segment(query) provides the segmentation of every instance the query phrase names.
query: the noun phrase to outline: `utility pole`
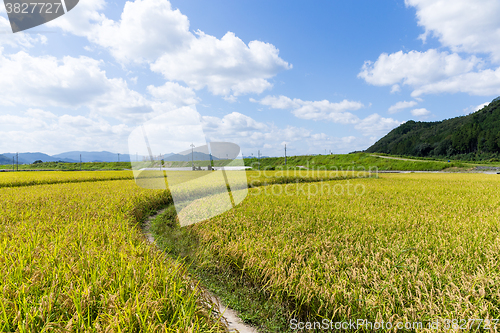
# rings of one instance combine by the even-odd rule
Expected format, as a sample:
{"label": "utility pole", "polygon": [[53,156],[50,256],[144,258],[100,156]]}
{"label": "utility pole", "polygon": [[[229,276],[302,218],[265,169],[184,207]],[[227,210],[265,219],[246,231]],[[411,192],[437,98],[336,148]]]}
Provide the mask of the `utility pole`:
{"label": "utility pole", "polygon": [[194,149],[195,145],[193,144],[189,145],[192,147],[192,168],[194,171]]}
{"label": "utility pole", "polygon": [[15,158],[13,155],[13,158],[12,169],[13,167],[12,171],[15,171]]}
{"label": "utility pole", "polygon": [[285,145],[285,167],[287,165],[287,161],[286,148],[286,143]]}
{"label": "utility pole", "polygon": [[18,171],[19,161],[18,157],[18,153],[16,153],[16,162],[17,168],[16,166],[16,171]]}
{"label": "utility pole", "polygon": [[80,172],[82,169],[82,157],[80,153]]}
{"label": "utility pole", "polygon": [[260,150],[258,150],[258,170],[260,170]]}
{"label": "utility pole", "polygon": [[120,153],[118,153],[118,162],[120,162]]}

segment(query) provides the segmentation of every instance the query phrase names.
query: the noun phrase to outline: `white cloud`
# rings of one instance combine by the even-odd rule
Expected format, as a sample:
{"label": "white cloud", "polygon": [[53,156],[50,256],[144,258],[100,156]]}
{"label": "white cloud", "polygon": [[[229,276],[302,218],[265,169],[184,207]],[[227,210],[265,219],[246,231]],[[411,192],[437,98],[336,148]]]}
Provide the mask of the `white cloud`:
{"label": "white cloud", "polygon": [[486,102],[479,105],[475,106],[472,105],[464,109],[463,108],[463,113],[467,115],[468,114],[475,112],[490,104],[490,102]]}
{"label": "white cloud", "polygon": [[107,20],[104,14],[99,13],[99,11],[104,9],[106,5],[105,0],[87,0],[83,1],[80,1],[76,7],[75,7],[69,12],[55,20],[50,21],[44,24],[49,27],[58,27],[72,34],[89,38],[93,38],[92,34],[96,33],[95,31],[99,24]]}
{"label": "white cloud", "polygon": [[400,84],[410,86],[413,90],[411,96],[416,98],[424,94],[453,93],[461,92],[476,95],[487,96],[500,94],[500,67],[496,69],[482,69],[484,63],[474,56],[464,59],[455,53],[439,52],[433,49],[423,52],[411,51],[407,53],[400,51],[389,55],[384,53],[380,55],[375,63],[366,61],[357,77],[363,78],[368,83],[379,86]]}
{"label": "white cloud", "polygon": [[401,88],[399,84],[394,84],[391,88],[391,93],[393,93],[400,92],[401,90]]}
{"label": "white cloud", "polygon": [[253,152],[255,157],[259,148],[262,154],[274,156],[275,155],[280,156],[284,153],[283,149],[286,142],[289,155],[308,153],[324,153],[324,149],[330,150],[337,153],[345,153],[350,151],[363,149],[372,142],[363,137],[357,138],[353,136],[339,137],[332,137],[324,133],[314,133],[307,129],[291,126],[280,128],[272,124],[266,124],[255,120],[236,111],[221,118],[210,116],[206,116],[202,117],[203,128],[209,140],[216,141],[228,141],[236,143],[241,147],[244,154],[249,155]]}
{"label": "white cloud", "polygon": [[202,117],[202,120],[204,129],[210,132],[216,133],[219,135],[232,135],[236,133],[240,133],[244,134],[250,131],[255,131],[266,130],[270,128],[266,125],[256,121],[250,117],[237,112],[233,112],[221,118],[210,116],[206,116]]}
{"label": "white cloud", "polygon": [[405,53],[402,51],[390,54],[384,53],[379,56],[375,63],[368,61],[365,62],[358,77],[362,78],[368,83],[379,86],[399,84],[414,86],[418,86],[442,80],[452,76],[463,74],[472,71],[481,61],[474,56],[467,59],[462,59],[457,53],[450,54],[446,52],[439,52],[433,48],[425,52],[412,51]]}
{"label": "white cloud", "polygon": [[126,139],[130,129],[125,124],[113,125],[101,119],[95,119],[80,115],[67,115],[57,116],[50,112],[40,109],[29,109],[21,115],[0,114],[0,132],[10,140],[0,140],[0,151],[41,152],[53,154],[74,150],[104,150],[126,152]]}
{"label": "white cloud", "polygon": [[175,51],[195,37],[189,30],[189,19],[178,10],[172,10],[170,2],[165,0],[161,1],[145,0],[127,1],[124,6],[120,21],[115,21],[108,18],[103,14],[99,12],[104,9],[106,5],[104,0],[87,0],[82,2],[66,15],[47,23],[48,26],[60,28],[75,35],[85,37],[91,42],[108,49],[112,55],[121,63],[138,63],[155,61],[162,53]]}
{"label": "white cloud", "polygon": [[360,102],[346,100],[336,103],[329,102],[328,100],[318,101],[304,101],[300,99],[291,99],[285,96],[281,96],[277,97],[273,96],[267,96],[258,102],[254,99],[249,99],[251,101],[277,109],[291,109],[293,114],[298,118],[312,120],[326,120],[338,123],[348,124],[349,123],[357,123],[359,120],[358,116],[346,111],[351,110],[357,110],[365,106]]}
{"label": "white cloud", "polygon": [[390,107],[389,106],[388,112],[392,114],[395,113],[399,112],[402,109],[409,108],[414,106],[418,104],[416,101],[409,101],[411,102],[404,101],[400,101]]}
{"label": "white cloud", "polygon": [[442,45],[448,47],[455,52],[480,53],[489,53],[494,61],[500,61],[500,22],[498,18],[500,11],[500,2],[497,0],[483,0],[479,1],[461,0],[405,0],[406,6],[416,7],[417,13],[418,24],[424,28],[426,32],[420,37],[425,41],[428,35],[432,35],[439,39]]}
{"label": "white cloud", "polygon": [[173,10],[168,0],[138,0],[126,2],[120,21],[112,21],[98,12],[103,6],[102,0],[90,0],[86,7],[77,6],[70,14],[82,16],[76,24],[71,24],[70,17],[63,21],[54,20],[52,24],[77,35],[87,37],[89,41],[108,49],[112,55],[122,64],[135,63],[149,63],[152,71],[160,73],[168,80],[183,82],[190,88],[198,90],[206,87],[212,94],[224,96],[227,100],[235,100],[236,96],[251,93],[260,93],[272,87],[272,83],[267,81],[281,71],[292,68],[292,66],[279,57],[279,51],[274,45],[258,41],[252,41],[246,44],[233,33],[229,31],[220,39],[198,31],[194,34],[189,30],[189,19],[178,10]]}
{"label": "white cloud", "polygon": [[467,73],[455,76],[433,83],[426,84],[416,88],[412,93],[412,97],[416,97],[423,94],[440,93],[456,93],[461,92],[473,95],[483,96],[500,95],[500,67],[495,70],[489,69],[476,72]]}
{"label": "white cloud", "polygon": [[454,93],[462,92],[472,95],[500,95],[500,68],[491,68],[491,65],[473,55],[466,58],[459,56],[459,52],[482,55],[487,54],[492,62],[500,63],[500,22],[497,17],[500,12],[500,2],[496,0],[485,0],[480,2],[467,0],[405,0],[405,4],[416,9],[418,24],[426,30],[420,37],[425,42],[429,36],[436,37],[443,47],[449,48],[453,53],[442,52],[432,49],[424,52],[412,51],[405,53],[401,51],[390,54],[382,53],[374,63],[369,61],[365,62],[358,77],[362,78],[368,83],[379,86],[392,85],[391,93],[399,91],[403,84],[413,89],[412,96],[417,97],[423,94]]}
{"label": "white cloud", "polygon": [[411,110],[411,114],[416,117],[424,118],[428,116],[430,113],[431,112],[424,108],[418,108],[420,109],[415,109]]}
{"label": "white cloud", "polygon": [[76,58],[67,56],[61,59],[50,56],[33,57],[22,50],[16,54],[8,55],[0,54],[0,89],[2,93],[1,105],[17,106],[24,105],[35,108],[49,106],[73,108],[84,106],[99,114],[104,114],[120,118],[126,118],[128,114],[153,112],[151,103],[140,94],[128,88],[126,81],[120,78],[108,78],[104,70],[100,68],[102,62],[83,56]]}
{"label": "white cloud", "polygon": [[247,45],[230,31],[219,40],[198,30],[197,37],[192,39],[187,49],[177,52],[165,53],[150,66],[152,70],[163,74],[166,79],[185,82],[189,87],[197,90],[205,87],[215,95],[227,96],[232,95],[237,96],[249,93],[261,93],[273,85],[267,80],[283,70],[293,67],[280,58],[278,49],[271,44],[256,41],[252,41]]}
{"label": "white cloud", "polygon": [[29,108],[24,114],[33,118],[46,119],[52,119],[56,118],[56,115],[51,112],[42,110],[43,109],[35,109]]}
{"label": "white cloud", "polygon": [[237,112],[234,112],[221,118],[210,116],[203,116],[202,119],[203,128],[209,140],[214,141],[226,141],[233,142],[239,145],[244,151],[252,148],[261,149],[277,149],[283,141],[290,142],[295,142],[306,139],[311,137],[311,132],[303,128],[288,126],[284,128],[279,128],[272,124],[267,124],[257,121],[250,117]]}
{"label": "white cloud", "polygon": [[484,103],[483,103],[479,105],[474,108],[474,112],[480,110],[486,106],[490,104],[490,102],[486,102]]}
{"label": "white cloud", "polygon": [[190,88],[181,86],[177,83],[173,82],[166,82],[164,85],[157,87],[150,85],[147,88],[148,92],[157,100],[170,102],[178,106],[182,105],[186,105],[197,104],[199,100],[198,100],[194,91]]}
{"label": "white cloud", "polygon": [[[5,46],[16,48],[28,48],[32,47],[36,44],[46,44],[47,40],[46,36],[39,34],[27,34],[23,32],[11,33],[11,26],[8,20],[0,15],[0,31],[7,33],[0,33],[0,49]],[[5,8],[2,4],[0,8]]]}
{"label": "white cloud", "polygon": [[355,125],[356,129],[363,133],[363,136],[372,136],[379,137],[384,135],[394,128],[400,125],[403,122],[400,122],[391,118],[386,118],[382,117],[376,113],[365,118]]}
{"label": "white cloud", "polygon": [[271,108],[278,109],[292,109],[299,108],[301,105],[302,100],[295,99],[293,100],[288,97],[281,95],[277,97],[269,95],[265,97],[262,100],[258,101],[250,97],[250,101],[255,103],[259,103],[263,105],[270,106]]}
{"label": "white cloud", "polygon": [[[316,120],[327,120],[338,123],[347,124],[355,124],[354,128],[362,132],[363,136],[377,136],[384,135],[393,128],[402,123],[391,118],[385,118],[375,113],[363,119],[357,118],[359,117],[345,110],[357,110],[364,106],[362,103],[345,100],[338,103],[332,103],[326,100],[322,101],[303,101],[299,99],[291,99],[285,96],[267,96],[260,101],[250,99],[250,101],[259,103],[277,109],[292,109],[292,113],[298,118]],[[359,146],[355,149],[361,149]]]}
{"label": "white cloud", "polygon": [[189,31],[189,19],[178,10],[172,10],[171,5],[168,1],[146,0],[137,0],[133,2],[126,1],[119,23],[109,19],[104,19],[97,25],[92,28],[88,35],[89,41],[109,49],[111,54],[121,63],[154,61],[164,53],[176,53],[180,49],[188,46],[194,38],[193,34]]}

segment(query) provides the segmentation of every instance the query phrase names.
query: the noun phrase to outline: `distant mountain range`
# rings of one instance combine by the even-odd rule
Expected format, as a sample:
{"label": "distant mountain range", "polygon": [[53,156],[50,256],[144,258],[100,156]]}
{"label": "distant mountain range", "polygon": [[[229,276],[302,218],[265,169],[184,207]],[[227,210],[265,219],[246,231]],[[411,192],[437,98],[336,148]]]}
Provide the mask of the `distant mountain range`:
{"label": "distant mountain range", "polygon": [[[57,161],[62,160],[48,155],[43,153],[19,153],[18,157],[19,163],[20,164],[32,164],[34,161],[41,160],[44,162],[53,162]],[[8,160],[8,162],[2,164],[12,164],[13,162],[13,158],[14,156],[16,162],[17,162],[16,155],[16,153],[5,153],[1,155],[0,156],[1,158],[2,156]],[[75,162],[77,161],[69,160],[64,160],[64,162]]]}
{"label": "distant mountain range", "polygon": [[2,155],[0,155],[0,165],[11,164],[12,164],[12,159],[10,159]]}
{"label": "distant mountain range", "polygon": [[[50,155],[42,153],[19,153],[19,164],[31,164],[36,161],[40,160],[43,162],[59,162],[57,161],[72,163],[80,162],[80,154],[81,156],[82,162],[118,162],[118,158],[120,162],[131,162],[131,156],[128,154],[123,154],[113,153],[105,151],[99,152],[73,151],[54,155]],[[199,152],[194,152],[193,157],[191,153],[184,155],[171,153],[162,155],[161,157],[155,157],[155,159],[162,159],[165,161],[191,161],[192,157],[196,161],[205,160],[209,160],[211,155]],[[4,153],[0,155],[0,164],[12,164],[15,153]],[[143,160],[144,156],[132,156],[132,161]],[[212,160],[219,160],[219,158],[212,156]]]}

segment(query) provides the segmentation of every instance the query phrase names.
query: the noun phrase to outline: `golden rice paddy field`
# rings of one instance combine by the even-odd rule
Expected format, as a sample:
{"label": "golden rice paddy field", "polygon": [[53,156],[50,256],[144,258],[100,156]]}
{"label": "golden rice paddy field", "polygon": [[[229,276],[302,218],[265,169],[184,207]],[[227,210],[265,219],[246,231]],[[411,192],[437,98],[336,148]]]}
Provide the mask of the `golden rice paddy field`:
{"label": "golden rice paddy field", "polygon": [[[311,320],[325,318],[335,320],[361,319],[390,321],[395,325],[400,322],[459,319],[461,326],[464,321],[475,318],[494,320],[500,317],[500,177],[496,175],[474,174],[415,174],[386,174],[377,179],[340,180],[324,183],[322,192],[311,190],[317,183],[274,185],[252,189],[247,199],[234,209],[210,220],[187,227],[189,231],[200,242],[192,256],[201,264],[209,265],[232,266],[279,301],[291,301],[295,307],[293,317]],[[358,184],[358,194],[341,193],[339,183],[346,189],[348,181],[352,191]]]}
{"label": "golden rice paddy field", "polygon": [[38,171],[34,172],[8,172],[0,173],[0,187],[9,187],[22,186],[39,185],[61,183],[72,183],[87,182],[111,180],[115,180],[134,179],[133,175],[131,171],[66,171],[62,172],[44,171]]}
{"label": "golden rice paddy field", "polygon": [[[243,274],[279,302],[286,302],[294,306],[293,317],[313,320],[324,318],[335,320],[364,319],[396,322],[479,318],[492,320],[500,317],[500,178],[496,175],[474,174],[385,174],[378,178],[342,179],[357,175],[270,172],[266,175],[253,171],[248,173],[248,184],[266,185],[250,188],[248,197],[234,209],[212,219],[183,228],[199,242],[191,256],[207,266],[230,266]],[[0,182],[0,331],[39,332],[45,331],[136,332],[211,332],[225,330],[209,310],[210,301],[188,273],[184,264],[166,258],[146,241],[137,225],[150,213],[171,203],[169,191],[141,189],[131,179],[109,180],[130,177],[131,172],[49,173],[31,173],[1,174]]]}
{"label": "golden rice paddy field", "polygon": [[[202,289],[197,288],[197,282],[189,276],[184,265],[176,261],[168,259],[145,240],[138,225],[154,211],[172,202],[169,191],[143,189],[137,186],[130,171],[93,171],[89,172],[34,172],[0,173],[0,331],[39,332],[47,331],[134,332],[212,332],[224,330],[224,326],[208,310],[211,305]],[[327,179],[330,175],[308,173],[308,180]],[[269,182],[276,181],[276,173],[271,172],[259,178]]]}
{"label": "golden rice paddy field", "polygon": [[[196,287],[196,282],[187,275],[184,266],[172,260],[168,260],[145,240],[137,225],[151,211],[165,205],[170,199],[169,192],[140,189],[132,180],[118,180],[0,188],[0,331],[9,332],[205,332],[223,331],[223,327],[209,313],[204,294]],[[67,173],[52,173],[48,178],[66,179]],[[80,179],[87,180],[85,173]]]}

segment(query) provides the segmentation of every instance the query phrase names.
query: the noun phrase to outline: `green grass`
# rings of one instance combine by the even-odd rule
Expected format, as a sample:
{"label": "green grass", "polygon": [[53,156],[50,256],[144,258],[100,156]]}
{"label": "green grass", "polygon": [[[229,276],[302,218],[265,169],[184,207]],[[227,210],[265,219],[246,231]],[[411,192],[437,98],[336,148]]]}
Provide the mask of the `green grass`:
{"label": "green grass", "polygon": [[325,168],[329,170],[346,170],[367,171],[377,169],[381,171],[399,170],[400,171],[440,171],[449,168],[460,168],[473,167],[469,164],[458,161],[446,162],[448,161],[426,160],[422,160],[406,161],[376,157],[366,153],[352,153],[354,154],[331,155],[301,156],[294,156],[288,157],[286,167],[284,157],[275,157],[258,159],[245,159],[245,165],[257,169],[260,163],[260,169],[295,168],[300,166],[311,169]]}
{"label": "green grass", "polygon": [[[446,159],[417,158],[410,156],[393,156],[411,159],[415,161],[404,161],[375,157],[367,153],[353,153],[351,154],[325,155],[307,156],[292,156],[288,157],[286,167],[284,157],[277,157],[263,158],[259,160],[255,158],[245,159],[244,164],[258,170],[259,163],[261,169],[295,169],[301,166],[311,169],[345,170],[366,171],[377,169],[381,171],[399,170],[402,171],[438,171],[455,168],[465,169],[469,169],[479,165],[490,166],[499,166],[498,161],[470,162],[453,160],[449,163]],[[45,163],[26,165],[19,165],[19,170],[42,170],[75,171],[80,170],[80,163],[68,163],[46,162]],[[132,169],[131,163],[127,162],[96,162],[94,163],[82,163],[82,170],[117,170]],[[191,167],[191,161],[187,162],[165,162],[164,167]],[[213,163],[215,167],[220,167],[232,162],[227,160],[215,160]],[[12,170],[12,165],[0,165],[0,169]],[[205,166],[206,161],[194,161],[195,165],[201,163]],[[386,154],[376,154],[383,156],[392,156]]]}

